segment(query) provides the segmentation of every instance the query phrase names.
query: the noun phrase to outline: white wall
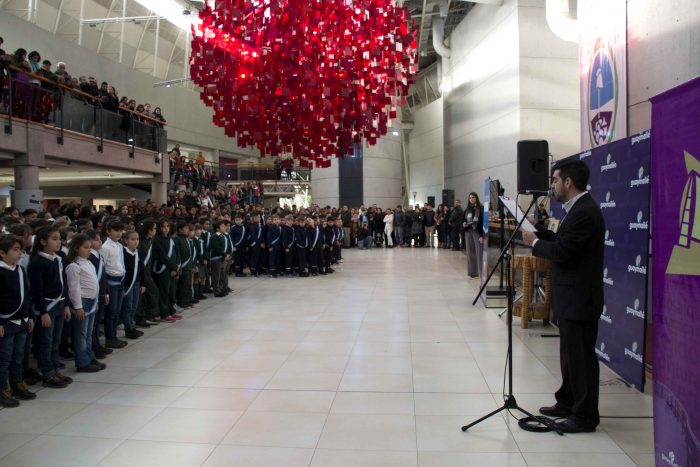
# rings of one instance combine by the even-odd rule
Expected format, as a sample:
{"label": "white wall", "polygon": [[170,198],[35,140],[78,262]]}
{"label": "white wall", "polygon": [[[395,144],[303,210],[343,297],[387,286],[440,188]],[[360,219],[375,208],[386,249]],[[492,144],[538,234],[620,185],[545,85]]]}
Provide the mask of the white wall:
{"label": "white wall", "polygon": [[507,187],[513,187],[515,182],[515,149],[520,133],[520,102],[518,48],[518,10],[516,0],[505,0],[501,7],[477,4],[466,17],[450,35],[449,44],[452,54],[451,59],[443,59],[444,139],[444,172],[445,188],[454,189],[456,199],[464,199],[470,191],[483,192],[483,180],[488,176],[500,179]]}
{"label": "white wall", "polygon": [[482,192],[484,178],[499,179],[510,196],[516,193],[516,146],[519,139],[545,139],[549,141],[551,152],[558,158],[579,152],[579,98],[578,49],[576,44],[565,42],[553,35],[546,22],[545,0],[505,0],[501,7],[477,4],[450,36],[451,59],[443,59],[444,76],[442,85],[444,104],[444,187],[454,189],[456,199],[464,199],[469,191]]}
{"label": "white wall", "polygon": [[413,192],[417,193],[415,202],[422,204],[427,202],[427,196],[435,196],[437,205],[442,201],[444,160],[443,131],[443,99],[441,98],[413,112],[414,127],[410,132],[408,148],[409,156],[409,176],[408,191],[409,199],[413,197]]}
{"label": "white wall", "polygon": [[[391,135],[391,131],[379,139],[374,146],[364,147],[363,160],[363,196],[365,205],[375,204],[384,208],[401,204],[402,198],[403,175],[402,168],[402,152],[400,136]],[[314,170],[314,178],[316,174]]]}
{"label": "white wall", "polygon": [[629,135],[651,128],[651,106],[649,98],[700,75],[700,3],[696,0],[670,0],[661,2],[649,0],[627,0],[628,80],[628,121]]}
{"label": "white wall", "polygon": [[140,103],[148,102],[154,106],[160,106],[168,123],[167,129],[169,140],[177,141],[204,148],[219,149],[238,154],[254,156],[259,155],[258,150],[238,148],[234,139],[225,136],[223,130],[212,123],[212,111],[201,102],[198,92],[176,86],[170,88],[162,87],[154,88],[153,83],[160,80],[141,72],[132,70],[125,66],[77,45],[8,13],[0,9],[0,30],[5,41],[3,48],[10,53],[21,46],[29,51],[37,49],[43,58],[51,60],[54,65],[60,60],[67,63],[69,73],[74,76],[87,75],[95,76],[99,82],[106,81],[114,85],[120,96],[125,95],[135,99]]}
{"label": "white wall", "polygon": [[332,160],[330,168],[313,168],[311,176],[311,190],[312,202],[320,206],[324,206],[328,205],[336,207],[339,205],[339,187],[338,174],[339,172],[337,160]]}
{"label": "white wall", "polygon": [[561,40],[554,35],[547,24],[545,10],[545,0],[520,0],[518,10],[519,39],[520,115],[520,139],[546,139],[549,143],[549,149],[556,159],[564,157],[580,152],[580,104],[578,44]]}

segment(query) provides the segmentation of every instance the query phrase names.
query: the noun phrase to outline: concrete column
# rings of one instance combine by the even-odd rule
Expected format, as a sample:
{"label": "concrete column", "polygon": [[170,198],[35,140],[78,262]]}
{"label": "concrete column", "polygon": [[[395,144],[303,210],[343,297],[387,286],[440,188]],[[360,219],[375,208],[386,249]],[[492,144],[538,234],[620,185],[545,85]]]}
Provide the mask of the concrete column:
{"label": "concrete column", "polygon": [[167,188],[168,184],[165,182],[161,182],[152,182],[151,184],[152,188],[152,192],[151,197],[152,201],[159,207],[167,202]]}
{"label": "concrete column", "polygon": [[15,188],[11,194],[11,203],[21,211],[29,208],[38,210],[42,209],[43,192],[40,188],[39,183],[39,167],[32,165],[14,165]]}

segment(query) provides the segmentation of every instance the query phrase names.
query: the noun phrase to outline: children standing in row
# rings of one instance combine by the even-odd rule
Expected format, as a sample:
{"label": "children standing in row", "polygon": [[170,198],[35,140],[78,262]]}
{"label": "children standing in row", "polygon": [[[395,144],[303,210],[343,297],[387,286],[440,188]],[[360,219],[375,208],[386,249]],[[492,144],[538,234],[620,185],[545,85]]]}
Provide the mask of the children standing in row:
{"label": "children standing in row", "polygon": [[25,270],[19,265],[23,250],[23,240],[13,235],[3,235],[0,239],[0,300],[0,407],[15,407],[19,405],[18,399],[27,400],[36,398],[35,394],[28,390],[22,376],[23,362],[26,342],[33,329],[34,322],[30,315],[29,287]]}
{"label": "children standing in row", "polygon": [[100,285],[95,267],[89,260],[92,247],[92,241],[86,234],[79,234],[72,239],[68,246],[66,273],[67,278],[69,302],[73,313],[73,338],[76,370],[80,372],[96,372],[107,367],[99,363],[92,347],[96,313],[98,306],[98,298],[100,291]]}
{"label": "children standing in row", "polygon": [[30,289],[35,315],[39,317],[40,326],[36,331],[38,335],[38,360],[44,387],[62,388],[73,382],[71,378],[63,375],[59,371],[59,362],[58,349],[64,321],[70,321],[70,308],[66,305],[67,287],[64,270],[61,258],[56,254],[61,247],[59,230],[55,227],[48,226],[40,228],[36,233],[28,270]]}

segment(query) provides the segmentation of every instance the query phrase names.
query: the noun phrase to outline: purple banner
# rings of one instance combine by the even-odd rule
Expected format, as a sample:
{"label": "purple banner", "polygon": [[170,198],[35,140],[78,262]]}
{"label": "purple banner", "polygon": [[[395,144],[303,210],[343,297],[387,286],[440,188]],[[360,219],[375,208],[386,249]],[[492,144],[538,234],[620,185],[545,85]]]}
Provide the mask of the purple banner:
{"label": "purple banner", "polygon": [[700,204],[698,200],[700,194],[700,77],[662,94],[652,99],[653,162],[653,207],[654,211],[652,276],[653,280],[653,349],[655,438],[656,466],[700,466],[700,367],[696,353],[700,332]]}
{"label": "purple banner", "polygon": [[[600,360],[638,390],[643,391],[645,380],[645,350],[649,244],[650,167],[651,148],[650,132],[648,131],[591,150],[571,157],[584,161],[590,167],[590,174],[588,190],[601,209],[606,223],[604,270],[604,308],[600,321],[596,351]],[[563,218],[563,209],[560,204],[555,202],[555,213],[557,218]]]}

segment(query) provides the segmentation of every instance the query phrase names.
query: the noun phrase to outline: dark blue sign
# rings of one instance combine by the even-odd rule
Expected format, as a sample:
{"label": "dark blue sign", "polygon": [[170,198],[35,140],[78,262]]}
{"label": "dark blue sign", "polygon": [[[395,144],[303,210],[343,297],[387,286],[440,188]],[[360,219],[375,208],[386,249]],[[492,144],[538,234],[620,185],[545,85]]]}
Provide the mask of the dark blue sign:
{"label": "dark blue sign", "polygon": [[[605,219],[605,267],[603,277],[605,285],[605,306],[601,317],[596,351],[600,360],[640,391],[644,391],[644,375],[649,246],[650,166],[651,145],[650,132],[649,131],[569,157],[584,161],[590,167],[589,191],[594,200],[598,203]],[[560,204],[555,202],[556,217],[563,218],[563,210]]]}

